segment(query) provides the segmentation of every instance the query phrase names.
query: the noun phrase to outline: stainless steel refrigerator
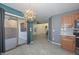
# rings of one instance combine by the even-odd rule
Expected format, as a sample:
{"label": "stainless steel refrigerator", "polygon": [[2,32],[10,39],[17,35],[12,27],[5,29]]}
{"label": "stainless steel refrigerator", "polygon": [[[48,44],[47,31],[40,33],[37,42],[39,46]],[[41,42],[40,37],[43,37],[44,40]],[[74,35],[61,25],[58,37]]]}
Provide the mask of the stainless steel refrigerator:
{"label": "stainless steel refrigerator", "polygon": [[5,49],[6,51],[12,49],[16,47],[18,43],[18,29],[17,18],[13,16],[7,15],[5,15],[4,25],[5,31]]}
{"label": "stainless steel refrigerator", "polygon": [[9,15],[5,14],[5,10],[1,8],[0,9],[0,53],[3,52],[4,52],[8,50],[12,49],[16,47],[18,43],[17,40],[18,42],[18,24],[17,26],[18,22],[18,21],[16,17]]}

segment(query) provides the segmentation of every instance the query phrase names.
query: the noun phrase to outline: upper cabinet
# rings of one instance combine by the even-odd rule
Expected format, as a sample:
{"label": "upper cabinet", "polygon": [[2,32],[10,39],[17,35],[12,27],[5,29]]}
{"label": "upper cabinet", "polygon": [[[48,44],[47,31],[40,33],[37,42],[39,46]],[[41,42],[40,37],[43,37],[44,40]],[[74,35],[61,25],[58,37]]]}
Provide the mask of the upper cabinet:
{"label": "upper cabinet", "polygon": [[62,16],[61,19],[61,26],[64,27],[73,27],[74,25],[74,21],[78,19],[79,19],[79,13],[73,13],[75,14],[66,15]]}
{"label": "upper cabinet", "polygon": [[69,26],[69,27],[73,26],[73,23],[72,16],[68,15],[64,16],[62,16],[61,23],[63,28],[64,27]]}
{"label": "upper cabinet", "polygon": [[75,20],[78,19],[79,19],[79,12],[74,14],[73,15]]}

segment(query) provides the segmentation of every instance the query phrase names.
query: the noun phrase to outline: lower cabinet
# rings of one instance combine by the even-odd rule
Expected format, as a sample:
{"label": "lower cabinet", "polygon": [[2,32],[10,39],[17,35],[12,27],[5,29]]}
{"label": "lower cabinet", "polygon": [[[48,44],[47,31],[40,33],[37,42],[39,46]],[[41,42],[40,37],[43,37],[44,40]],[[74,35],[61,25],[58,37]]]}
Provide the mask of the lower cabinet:
{"label": "lower cabinet", "polygon": [[73,36],[61,36],[61,47],[67,50],[74,52],[75,50],[75,37]]}

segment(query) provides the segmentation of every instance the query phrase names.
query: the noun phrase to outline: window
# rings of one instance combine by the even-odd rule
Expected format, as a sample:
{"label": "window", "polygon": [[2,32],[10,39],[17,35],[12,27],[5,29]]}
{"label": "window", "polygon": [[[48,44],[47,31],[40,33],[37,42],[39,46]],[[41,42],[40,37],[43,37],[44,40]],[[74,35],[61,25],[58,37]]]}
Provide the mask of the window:
{"label": "window", "polygon": [[21,32],[27,31],[26,30],[26,28],[25,23],[21,23],[20,26]]}

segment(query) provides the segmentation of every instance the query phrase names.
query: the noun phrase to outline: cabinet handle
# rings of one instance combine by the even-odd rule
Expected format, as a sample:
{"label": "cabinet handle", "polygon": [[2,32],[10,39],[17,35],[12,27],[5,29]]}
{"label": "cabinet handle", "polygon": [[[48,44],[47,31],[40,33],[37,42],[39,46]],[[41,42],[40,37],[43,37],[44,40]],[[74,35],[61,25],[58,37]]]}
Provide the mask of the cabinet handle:
{"label": "cabinet handle", "polygon": [[75,45],[75,40],[73,40],[73,44]]}
{"label": "cabinet handle", "polygon": [[79,37],[75,37],[78,38],[79,38]]}

